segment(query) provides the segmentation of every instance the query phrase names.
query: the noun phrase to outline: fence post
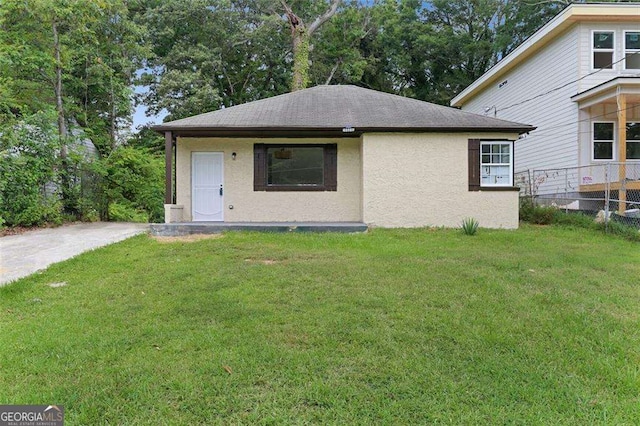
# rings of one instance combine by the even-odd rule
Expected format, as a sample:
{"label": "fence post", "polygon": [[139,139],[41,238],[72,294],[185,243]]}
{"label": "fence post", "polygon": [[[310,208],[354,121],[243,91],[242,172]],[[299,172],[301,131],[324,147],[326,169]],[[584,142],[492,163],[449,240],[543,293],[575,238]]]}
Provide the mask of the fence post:
{"label": "fence post", "polygon": [[610,168],[612,164],[607,162],[605,172],[605,219],[604,217],[605,223],[605,231],[608,232],[609,214],[610,192],[610,180],[611,172]]}
{"label": "fence post", "polygon": [[565,214],[568,214],[568,170],[569,169],[565,168],[565,181],[564,185],[565,191],[565,201],[564,199],[565,207]]}

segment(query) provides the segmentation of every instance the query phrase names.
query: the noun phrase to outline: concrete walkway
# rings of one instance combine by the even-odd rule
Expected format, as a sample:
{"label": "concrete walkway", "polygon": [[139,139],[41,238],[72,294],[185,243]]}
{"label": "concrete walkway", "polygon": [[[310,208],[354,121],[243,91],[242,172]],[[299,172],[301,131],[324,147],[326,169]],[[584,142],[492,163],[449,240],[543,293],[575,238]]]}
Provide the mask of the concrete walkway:
{"label": "concrete walkway", "polygon": [[70,225],[54,228],[31,231],[18,235],[0,237],[0,286],[15,280],[29,275],[50,265],[73,257],[84,252],[122,240],[147,231],[150,225],[146,224],[104,222],[100,223],[86,223]]}

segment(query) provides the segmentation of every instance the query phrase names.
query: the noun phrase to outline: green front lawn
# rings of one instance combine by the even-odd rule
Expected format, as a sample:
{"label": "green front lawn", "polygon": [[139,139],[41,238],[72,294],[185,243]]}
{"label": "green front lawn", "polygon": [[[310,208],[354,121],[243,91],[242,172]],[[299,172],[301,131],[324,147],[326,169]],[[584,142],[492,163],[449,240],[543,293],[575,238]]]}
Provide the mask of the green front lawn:
{"label": "green front lawn", "polygon": [[[640,416],[640,245],[585,229],[524,226],[518,231],[481,230],[473,238],[456,230],[380,230],[358,235],[229,233],[218,239],[166,244],[141,236],[70,260],[0,290],[0,404],[59,404],[65,406],[67,424],[279,424],[302,423],[362,424],[636,424]],[[52,288],[48,284],[66,282],[67,286]]]}

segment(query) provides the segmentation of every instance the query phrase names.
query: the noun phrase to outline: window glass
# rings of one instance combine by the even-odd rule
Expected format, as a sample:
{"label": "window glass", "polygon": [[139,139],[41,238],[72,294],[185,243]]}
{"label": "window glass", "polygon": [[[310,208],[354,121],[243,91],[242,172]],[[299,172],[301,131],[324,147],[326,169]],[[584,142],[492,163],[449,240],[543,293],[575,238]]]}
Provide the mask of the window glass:
{"label": "window glass", "polygon": [[597,31],[593,33],[593,69],[612,69],[614,60],[613,54],[614,40],[614,33],[607,31]]}
{"label": "window glass", "polygon": [[613,123],[594,123],[594,140],[608,140],[612,141],[613,139],[614,126]]}
{"label": "window glass", "polygon": [[627,123],[626,136],[627,141],[626,144],[626,158],[635,160],[640,159],[640,123]]}
{"label": "window glass", "polygon": [[503,142],[481,142],[481,185],[486,186],[512,186],[512,169],[511,158],[512,144]]}
{"label": "window glass", "polygon": [[614,123],[609,122],[605,123],[599,122],[601,123],[593,123],[593,160],[613,160],[613,155],[614,127]]}
{"label": "window glass", "polygon": [[630,31],[625,33],[625,69],[640,69],[640,32]]}
{"label": "window glass", "polygon": [[626,32],[625,35],[625,49],[640,49],[640,32]]}
{"label": "window glass", "polygon": [[594,142],[594,159],[599,160],[609,160],[613,159],[613,143],[609,142]]}
{"label": "window glass", "polygon": [[593,43],[593,47],[596,49],[613,49],[614,39],[613,32],[594,32],[593,35],[594,36]]}
{"label": "window glass", "polygon": [[324,183],[324,151],[322,147],[269,147],[267,150],[267,185],[276,185],[309,186],[313,185],[322,186]]}

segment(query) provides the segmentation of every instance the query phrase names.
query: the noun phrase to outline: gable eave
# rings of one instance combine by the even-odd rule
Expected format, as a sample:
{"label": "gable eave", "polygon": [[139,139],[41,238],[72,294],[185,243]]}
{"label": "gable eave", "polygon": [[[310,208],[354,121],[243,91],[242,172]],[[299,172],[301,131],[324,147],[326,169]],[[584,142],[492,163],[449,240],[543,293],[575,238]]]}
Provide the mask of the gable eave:
{"label": "gable eave", "polygon": [[450,106],[455,107],[461,107],[486,88],[500,80],[506,74],[543,48],[558,36],[578,22],[637,22],[640,18],[640,3],[587,4],[572,4],[565,9],[485,73],[450,101]]}

